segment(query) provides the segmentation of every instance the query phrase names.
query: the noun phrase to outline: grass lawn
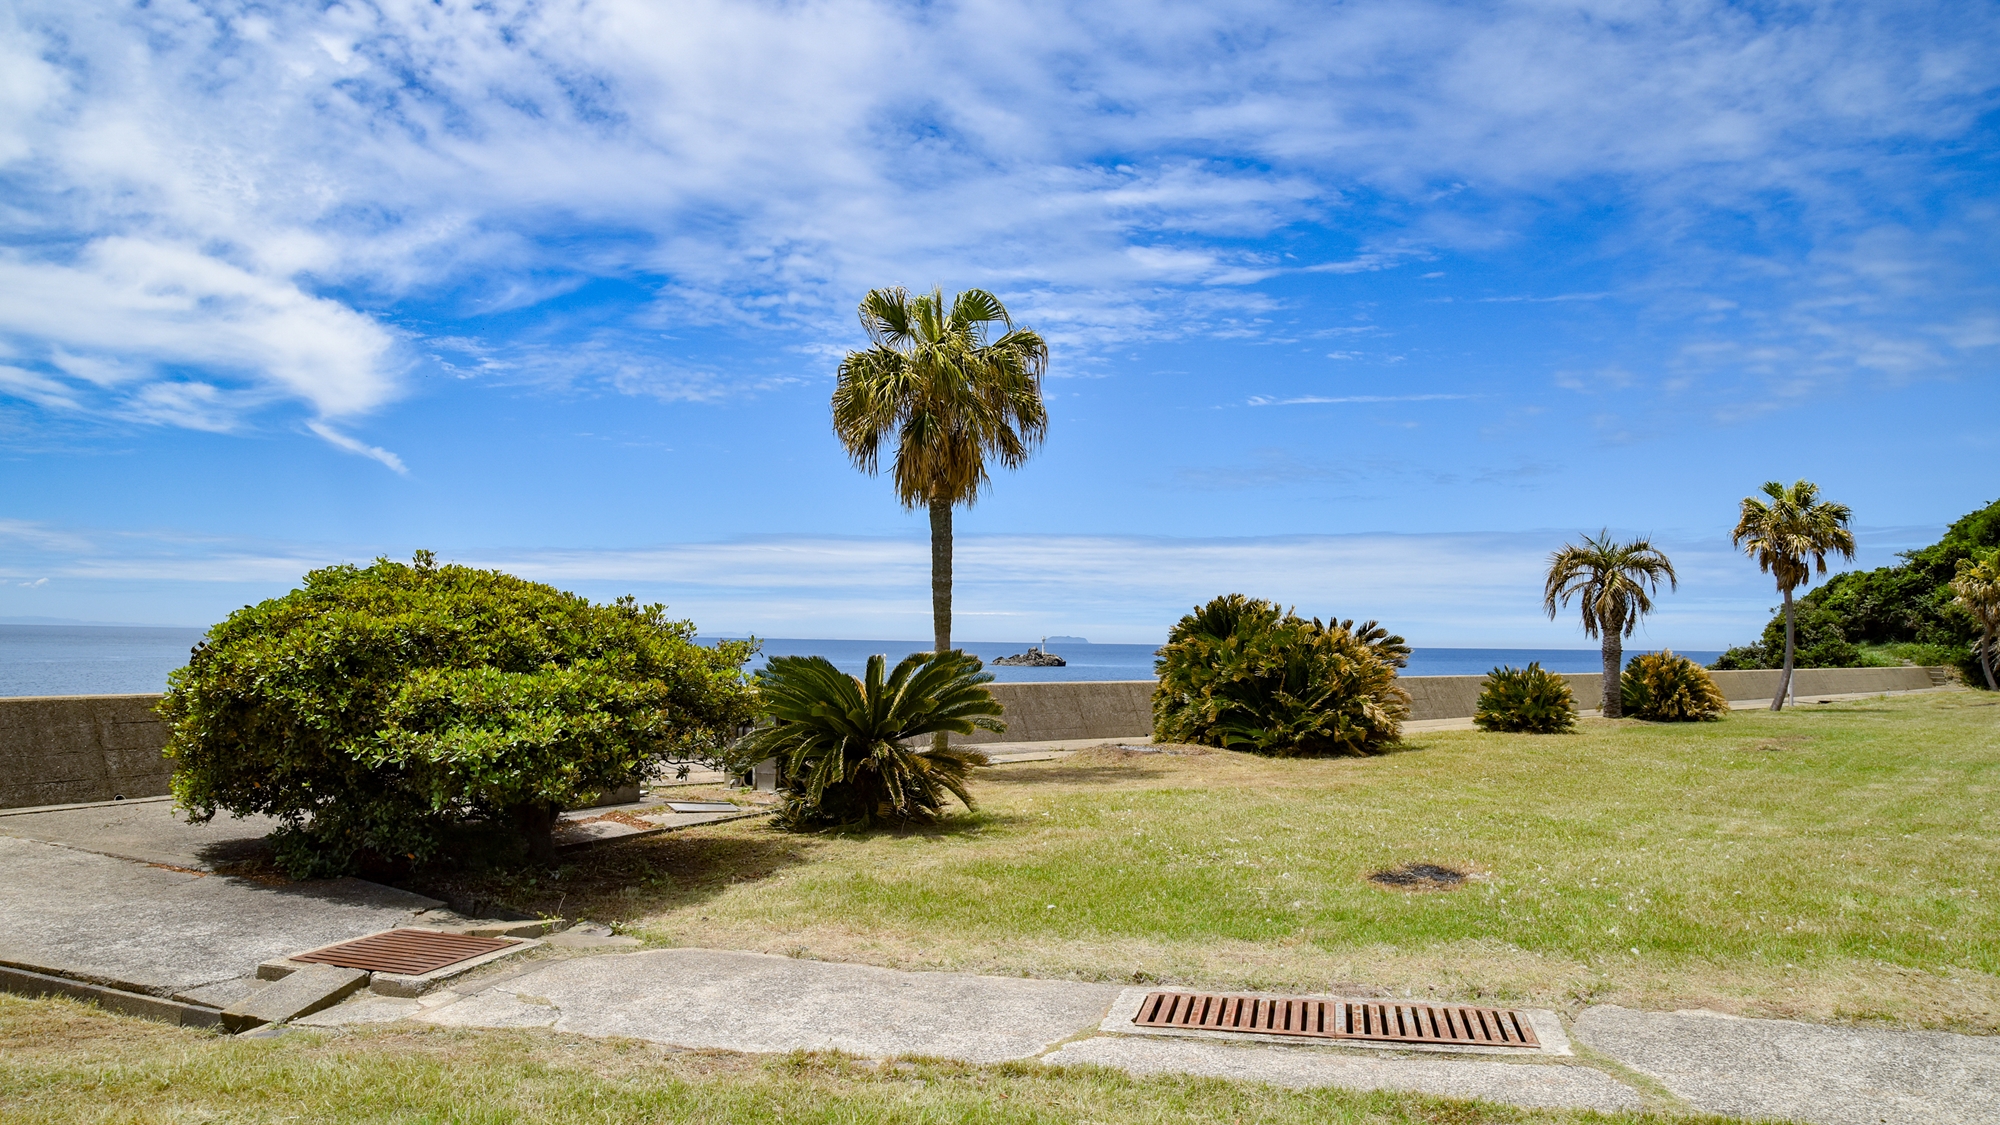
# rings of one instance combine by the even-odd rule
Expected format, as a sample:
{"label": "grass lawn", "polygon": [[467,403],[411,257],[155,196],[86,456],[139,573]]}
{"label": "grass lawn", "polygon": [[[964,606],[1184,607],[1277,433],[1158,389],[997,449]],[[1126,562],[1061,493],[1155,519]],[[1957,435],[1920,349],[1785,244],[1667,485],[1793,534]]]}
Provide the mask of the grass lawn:
{"label": "grass lawn", "polygon": [[[1104,980],[1484,998],[1573,1009],[1594,1001],[2000,1033],[2000,699],[1975,691],[1732,713],[1719,723],[1672,725],[1587,719],[1573,736],[1419,733],[1398,753],[1371,759],[1276,761],[1227,752],[1134,755],[1109,749],[980,772],[977,810],[924,833],[793,836],[751,820],[614,844],[582,854],[560,873],[490,882],[483,891],[523,908],[610,921],[657,944],[737,948],[886,965]],[[1473,873],[1458,890],[1415,893],[1378,888],[1367,874],[1405,862],[1437,862]]]}
{"label": "grass lawn", "polygon": [[238,1040],[99,1012],[66,1000],[25,1000],[0,994],[0,1119],[15,1125],[94,1122],[503,1122],[568,1123],[759,1122],[1298,1122],[1382,1125],[1595,1122],[1631,1124],[1660,1118],[1526,1110],[1406,1094],[1284,1090],[1248,1083],[1173,1077],[1135,1079],[1104,1069],[1023,1064],[981,1067],[919,1060],[879,1064],[826,1055],[763,1057],[667,1050],[635,1041],[593,1040],[550,1033],[397,1028],[332,1034],[302,1030],[274,1040]]}

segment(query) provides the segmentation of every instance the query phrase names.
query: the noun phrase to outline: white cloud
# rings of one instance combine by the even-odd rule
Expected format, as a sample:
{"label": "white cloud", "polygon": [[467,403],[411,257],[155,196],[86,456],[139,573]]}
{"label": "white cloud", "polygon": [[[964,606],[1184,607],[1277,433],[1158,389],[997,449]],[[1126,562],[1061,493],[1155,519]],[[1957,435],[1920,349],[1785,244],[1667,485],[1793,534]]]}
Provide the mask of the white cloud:
{"label": "white cloud", "polygon": [[[1460,400],[1477,397],[1473,395],[1446,393],[1407,395],[1300,396],[1281,398],[1266,396],[1251,396],[1245,404],[1254,407],[1272,406],[1326,404],[1358,404]],[[1359,353],[1331,353],[1328,358],[1350,358]]]}
{"label": "white cloud", "polygon": [[[112,236],[93,242],[69,262],[37,260],[17,251],[0,256],[0,334],[14,341],[17,353],[41,350],[52,368],[27,387],[46,403],[75,409],[83,402],[104,399],[108,409],[156,421],[216,431],[231,428],[236,413],[279,397],[300,401],[322,417],[347,417],[380,407],[398,392],[389,364],[394,339],[373,320],[331,299],[309,295],[293,282],[259,275],[184,245]],[[174,373],[190,368],[207,377],[189,380]],[[227,388],[212,380],[231,379]]]}
{"label": "white cloud", "polygon": [[398,455],[380,447],[368,445],[348,435],[339,432],[319,421],[311,421],[306,424],[310,430],[331,444],[345,451],[375,460],[400,475],[407,475],[407,467]]}
{"label": "white cloud", "polygon": [[[264,11],[190,2],[115,9],[26,0],[0,28],[0,163],[9,187],[0,327],[31,353],[63,349],[117,372],[96,395],[7,383],[44,407],[128,412],[169,423],[221,428],[277,401],[335,420],[378,409],[401,389],[393,333],[364,309],[444,298],[479,312],[521,308],[599,276],[655,282],[667,319],[783,328],[813,344],[848,337],[855,293],[886,280],[999,287],[1062,347],[1081,352],[1139,339],[1263,333],[1252,311],[1213,296],[1295,268],[1338,274],[1383,269],[1514,238],[1519,222],[1471,200],[1543,198],[1573,184],[1614,197],[1674,260],[1667,289],[1726,274],[1735,241],[1700,251],[1703,214],[1798,214],[1809,246],[1872,225],[1869,212],[1928,179],[1909,149],[1964,136],[1993,105],[2000,22],[1990,10],[1848,7],[1760,13],[1711,0],[1680,4],[1182,3],[896,5],[870,0],[764,5],[707,0],[281,5]],[[1949,230],[1928,244],[1891,233],[1862,238],[1822,275],[1919,304],[1946,262],[1980,257]],[[1853,363],[1901,376],[1949,361],[1882,308]],[[1354,250],[1318,265],[1292,266],[1247,243],[1298,228],[1324,228]],[[625,378],[633,392],[704,398],[710,385],[674,374]],[[1796,269],[1765,303],[1799,300],[1812,282]],[[1768,327],[1788,347],[1815,337],[1805,319]]]}

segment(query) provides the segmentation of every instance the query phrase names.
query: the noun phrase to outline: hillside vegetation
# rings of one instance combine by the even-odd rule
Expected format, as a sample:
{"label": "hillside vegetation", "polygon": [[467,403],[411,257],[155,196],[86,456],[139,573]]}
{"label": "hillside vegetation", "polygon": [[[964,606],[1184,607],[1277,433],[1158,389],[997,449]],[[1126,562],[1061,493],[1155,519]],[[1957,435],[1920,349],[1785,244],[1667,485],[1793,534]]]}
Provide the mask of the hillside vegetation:
{"label": "hillside vegetation", "polygon": [[[1800,599],[1797,608],[1797,667],[1847,667],[1904,663],[1959,665],[1970,683],[1982,682],[1970,651],[1980,632],[1972,616],[1952,604],[1950,584],[1961,559],[1984,557],[2000,545],[2000,499],[1953,522],[1937,543],[1899,555],[1905,561],[1895,566],[1841,573]],[[1758,642],[1730,649],[1710,667],[1719,669],[1774,668],[1782,661],[1784,624],[1782,614],[1774,614]]]}

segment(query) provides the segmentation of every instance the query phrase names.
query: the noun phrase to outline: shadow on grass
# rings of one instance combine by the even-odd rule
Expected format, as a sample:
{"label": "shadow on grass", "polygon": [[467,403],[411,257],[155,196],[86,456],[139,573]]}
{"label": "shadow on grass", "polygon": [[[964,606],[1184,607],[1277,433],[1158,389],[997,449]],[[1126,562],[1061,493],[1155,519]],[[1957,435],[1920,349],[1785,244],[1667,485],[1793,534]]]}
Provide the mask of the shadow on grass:
{"label": "shadow on grass", "polygon": [[816,837],[765,830],[724,834],[682,831],[611,841],[561,854],[558,867],[413,872],[397,882],[400,887],[447,901],[458,912],[490,916],[512,914],[612,921],[698,906],[737,884],[758,881],[809,859],[816,845]]}
{"label": "shadow on grass", "polygon": [[1047,764],[1031,773],[1025,771],[1004,775],[988,774],[979,776],[979,781],[984,785],[1029,787],[1054,783],[1091,785],[1117,782],[1154,780],[1168,776],[1169,771],[1151,763],[1143,764],[1117,762],[1095,763],[1058,762]]}

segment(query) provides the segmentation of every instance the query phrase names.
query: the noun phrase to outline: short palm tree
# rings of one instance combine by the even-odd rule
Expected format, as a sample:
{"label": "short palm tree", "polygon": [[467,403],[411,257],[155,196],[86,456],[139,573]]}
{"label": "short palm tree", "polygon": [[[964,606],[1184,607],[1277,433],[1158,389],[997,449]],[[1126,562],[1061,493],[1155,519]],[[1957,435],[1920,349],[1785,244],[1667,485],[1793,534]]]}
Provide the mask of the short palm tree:
{"label": "short palm tree", "polygon": [[732,765],[742,766],[775,757],[785,795],[778,822],[787,828],[931,821],[941,812],[947,793],[972,806],[965,782],[971,769],[988,761],[980,751],[942,746],[915,750],[916,740],[931,736],[1006,728],[998,719],[1002,709],[984,685],[992,680],[974,656],[950,652],[912,654],[884,676],[885,656],[871,655],[862,680],[843,673],[823,657],[777,657],[760,673],[757,684],[764,720],[731,751]]}
{"label": "short palm tree", "polygon": [[1602,637],[1602,714],[1608,718],[1621,717],[1622,640],[1632,635],[1643,616],[1654,608],[1650,596],[1663,578],[1675,589],[1678,582],[1670,560],[1644,537],[1622,544],[1614,542],[1606,528],[1597,537],[1585,536],[1581,545],[1567,544],[1550,556],[1544,606],[1551,619],[1574,598],[1578,601],[1586,637]]}
{"label": "short palm tree", "polygon": [[1787,487],[1773,480],[1761,486],[1770,503],[1749,496],[1742,501],[1739,521],[1732,533],[1732,542],[1758,561],[1761,571],[1772,574],[1783,597],[1785,644],[1781,680],[1770,710],[1781,710],[1792,684],[1795,655],[1794,591],[1811,580],[1815,564],[1819,575],[1827,572],[1826,555],[1831,551],[1851,561],[1855,553],[1855,541],[1848,527],[1852,512],[1847,506],[1819,499],[1818,486],[1802,479]]}
{"label": "short palm tree", "polygon": [[1015,326],[1000,299],[978,288],[959,293],[947,306],[940,290],[913,296],[902,288],[872,289],[860,303],[859,316],[872,344],[867,350],[850,352],[841,363],[832,402],[833,428],[857,467],[875,474],[885,441],[895,442],[891,474],[897,497],[907,508],[926,507],[931,528],[934,652],[950,651],[954,506],[971,504],[988,482],[988,458],[1008,468],[1019,467],[1045,436],[1048,420],[1039,385],[1047,363],[1047,344],[1031,329]]}
{"label": "short palm tree", "polygon": [[2000,653],[1996,653],[1996,633],[2000,633],[2000,551],[1981,560],[1961,559],[1957,565],[1957,573],[1950,585],[1954,595],[1954,602],[1972,613],[1982,626],[1982,635],[1978,645],[1978,663],[1990,690],[2000,690],[1996,682],[1996,666],[2000,666]]}

